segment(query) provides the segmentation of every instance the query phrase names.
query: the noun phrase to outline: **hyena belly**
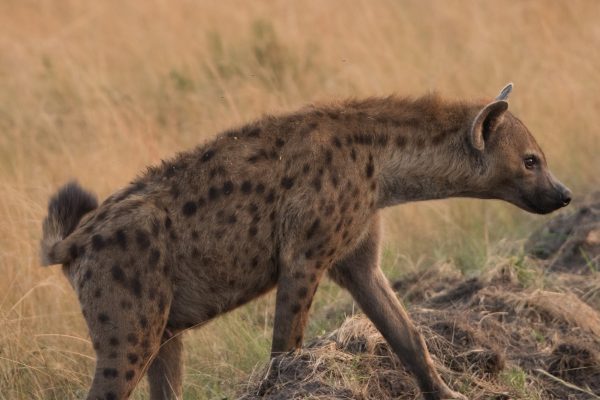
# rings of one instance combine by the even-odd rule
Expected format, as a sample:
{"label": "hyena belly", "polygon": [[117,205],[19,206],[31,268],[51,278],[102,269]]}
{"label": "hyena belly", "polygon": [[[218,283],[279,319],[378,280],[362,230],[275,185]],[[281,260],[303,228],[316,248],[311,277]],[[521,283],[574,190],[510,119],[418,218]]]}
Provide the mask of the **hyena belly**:
{"label": "hyena belly", "polygon": [[[172,223],[169,229],[170,252],[173,259],[174,271],[172,279],[173,293],[173,300],[167,326],[173,329],[185,328],[200,324],[220,314],[231,310],[261,295],[274,287],[277,280],[277,263],[275,257],[275,212],[263,202],[259,202],[256,196],[228,196],[228,185],[221,185],[220,190],[218,207],[210,207],[209,195],[204,205],[202,201],[194,207],[184,202],[181,206],[182,212],[171,214]],[[263,189],[259,187],[259,196],[264,196]],[[243,189],[249,191],[248,186]]]}

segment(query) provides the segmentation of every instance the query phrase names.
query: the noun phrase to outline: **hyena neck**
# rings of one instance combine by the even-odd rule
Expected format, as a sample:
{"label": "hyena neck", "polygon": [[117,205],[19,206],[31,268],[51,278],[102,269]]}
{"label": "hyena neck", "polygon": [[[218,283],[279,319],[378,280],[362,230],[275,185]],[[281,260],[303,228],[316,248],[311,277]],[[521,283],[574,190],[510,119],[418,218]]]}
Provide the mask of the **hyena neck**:
{"label": "hyena neck", "polygon": [[478,177],[482,173],[476,154],[468,145],[467,134],[470,124],[480,105],[445,101],[436,95],[430,95],[414,100],[390,98],[376,99],[350,103],[347,108],[357,115],[357,121],[350,131],[365,132],[353,135],[354,147],[360,146],[368,153],[365,157],[373,156],[373,177],[378,183],[378,198],[376,204],[380,208],[411,201],[458,197],[473,196]]}

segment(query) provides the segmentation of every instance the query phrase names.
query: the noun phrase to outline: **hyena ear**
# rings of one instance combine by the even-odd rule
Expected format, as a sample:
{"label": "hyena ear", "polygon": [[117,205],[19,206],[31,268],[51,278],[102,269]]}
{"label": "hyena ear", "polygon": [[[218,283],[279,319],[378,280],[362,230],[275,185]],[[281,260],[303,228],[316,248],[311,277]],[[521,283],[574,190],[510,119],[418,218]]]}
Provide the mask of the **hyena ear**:
{"label": "hyena ear", "polygon": [[479,151],[483,151],[485,147],[485,143],[488,139],[490,134],[495,130],[502,120],[504,115],[508,108],[508,103],[504,100],[497,100],[485,106],[477,115],[472,123],[470,133],[470,141],[472,146]]}
{"label": "hyena ear", "polygon": [[512,91],[513,87],[513,83],[511,82],[509,82],[501,91],[499,94],[496,98],[496,100],[507,100],[509,95]]}

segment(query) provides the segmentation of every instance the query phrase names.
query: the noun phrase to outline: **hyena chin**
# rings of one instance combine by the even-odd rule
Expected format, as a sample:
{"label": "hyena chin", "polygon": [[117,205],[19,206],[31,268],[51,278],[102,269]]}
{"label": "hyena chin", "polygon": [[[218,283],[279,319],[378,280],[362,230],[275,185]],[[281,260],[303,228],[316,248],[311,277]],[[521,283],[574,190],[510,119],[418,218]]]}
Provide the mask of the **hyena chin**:
{"label": "hyena chin", "polygon": [[458,197],[504,199],[530,212],[547,213],[569,204],[571,195],[548,171],[545,156],[524,124],[507,110],[511,83],[492,101],[447,101],[434,94],[415,99],[388,97],[308,107],[294,113],[274,117],[270,116],[222,134],[210,142],[152,168],[98,206],[97,199],[75,183],[66,184],[50,201],[41,244],[43,265],[60,264],[78,296],[98,360],[88,399],[126,399],[147,371],[152,399],[177,399],[182,395],[182,331],[202,324],[277,287],[272,355],[300,348],[313,296],[325,271],[337,283],[347,289],[407,367],[414,374],[426,399],[466,398],[447,387],[435,369],[422,336],[411,321],[379,268],[380,228],[378,209],[409,201]]}

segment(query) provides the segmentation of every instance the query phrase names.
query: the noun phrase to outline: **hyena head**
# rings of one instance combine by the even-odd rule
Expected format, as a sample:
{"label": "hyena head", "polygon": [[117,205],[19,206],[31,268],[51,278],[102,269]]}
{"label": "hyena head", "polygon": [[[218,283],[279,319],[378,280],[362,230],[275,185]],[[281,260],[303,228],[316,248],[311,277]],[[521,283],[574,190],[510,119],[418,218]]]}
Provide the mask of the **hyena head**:
{"label": "hyena head", "polygon": [[571,200],[571,191],[555,178],[549,170],[544,153],[524,124],[509,112],[507,98],[512,89],[512,84],[508,84],[494,101],[485,106],[476,116],[471,127],[470,142],[479,154],[484,165],[486,165],[483,182],[485,187],[481,190],[482,197],[505,200],[527,211],[540,214],[549,213],[569,204]]}

